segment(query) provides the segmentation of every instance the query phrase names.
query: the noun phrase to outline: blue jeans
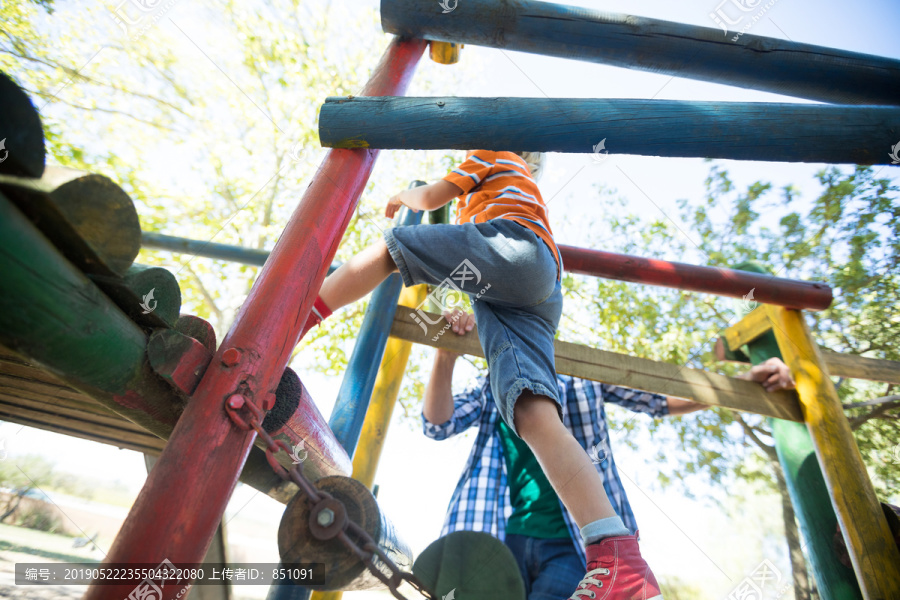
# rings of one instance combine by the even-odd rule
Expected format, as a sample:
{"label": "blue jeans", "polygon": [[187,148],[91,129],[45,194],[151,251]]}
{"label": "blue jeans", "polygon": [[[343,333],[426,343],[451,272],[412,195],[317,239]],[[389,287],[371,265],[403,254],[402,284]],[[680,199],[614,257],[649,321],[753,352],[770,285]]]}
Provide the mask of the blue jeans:
{"label": "blue jeans", "polygon": [[573,539],[542,539],[507,533],[505,542],[515,557],[525,584],[526,596],[527,600],[563,600],[570,597],[586,574],[586,568],[575,548]]}
{"label": "blue jeans", "polygon": [[502,418],[514,432],[514,403],[525,389],[550,398],[560,406],[554,356],[553,340],[562,312],[562,296],[555,257],[544,241],[529,229],[510,220],[496,219],[484,223],[455,225],[419,225],[391,228],[384,233],[386,244],[406,286],[425,283],[443,287],[451,301],[442,300],[433,293],[432,297],[449,310],[464,293],[471,297],[480,340],[488,363],[492,392]]}

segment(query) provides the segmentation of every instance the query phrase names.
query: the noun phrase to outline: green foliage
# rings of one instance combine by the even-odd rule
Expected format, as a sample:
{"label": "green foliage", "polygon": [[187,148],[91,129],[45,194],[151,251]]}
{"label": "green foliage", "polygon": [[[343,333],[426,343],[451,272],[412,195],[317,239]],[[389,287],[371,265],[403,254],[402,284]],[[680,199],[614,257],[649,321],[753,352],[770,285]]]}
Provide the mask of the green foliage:
{"label": "green foliage", "polygon": [[[629,213],[623,200],[604,190],[598,213],[611,215],[608,222],[595,224],[597,246],[608,250],[727,267],[750,259],[766,264],[780,277],[825,281],[835,289],[835,301],[827,311],[805,314],[818,343],[835,351],[892,360],[900,359],[900,346],[896,334],[900,319],[895,307],[900,306],[900,207],[896,188],[875,176],[871,168],[859,167],[849,172],[830,167],[817,175],[822,188],[815,200],[805,202],[793,186],[777,191],[763,181],[738,191],[726,172],[713,165],[706,183],[706,197],[697,202],[680,201],[681,229],[666,217],[648,221]],[[741,316],[729,300],[617,282],[568,276],[564,338],[620,352],[733,375],[742,368],[716,362],[712,345],[725,327],[734,324]],[[716,409],[655,423],[649,427],[661,447],[682,449],[645,457],[660,464],[660,484],[683,482],[683,492],[690,494],[690,477],[701,476],[721,485],[734,476],[774,486],[769,456],[759,451],[772,442],[764,418]],[[855,426],[858,443],[881,496],[898,487],[898,467],[891,459],[898,435],[896,410],[871,419],[871,407],[846,411]],[[891,388],[874,382],[841,381],[838,390],[843,403],[855,402],[889,394]],[[630,433],[623,438],[637,448],[633,433],[645,424],[613,417],[616,426]]]}
{"label": "green foliage", "polygon": [[31,529],[53,533],[59,531],[62,527],[61,519],[56,515],[51,507],[43,503],[30,503],[27,507],[18,511],[15,525]]}
{"label": "green foliage", "polygon": [[709,597],[699,586],[677,577],[669,577],[663,579],[659,582],[662,595],[668,600],[703,600]]}
{"label": "green foliage", "polygon": [[[380,33],[376,11],[329,2],[207,0],[199,3],[160,3],[158,12],[142,17],[141,23],[153,23],[151,28],[120,30],[106,2],[59,4],[52,19],[26,0],[12,0],[1,5],[0,66],[27,91],[41,112],[50,162],[103,174],[118,182],[135,201],[144,231],[271,250],[326,152],[318,144],[317,113],[325,97],[359,93],[390,38]],[[196,257],[144,250],[136,262],[168,267],[177,276],[182,292],[182,311],[210,320],[222,340],[260,269]],[[338,250],[337,260],[344,260],[374,240],[390,223],[382,216],[386,199],[414,179],[434,180],[444,174],[457,153],[383,152]],[[305,340],[299,349],[315,346],[314,359],[302,367],[341,377],[367,303],[348,308]],[[424,94],[439,77],[448,88],[456,88],[456,74],[424,60],[414,83],[414,93]],[[402,402],[410,406],[421,390],[421,377],[404,389]],[[422,356],[414,355],[411,371],[416,373]]]}

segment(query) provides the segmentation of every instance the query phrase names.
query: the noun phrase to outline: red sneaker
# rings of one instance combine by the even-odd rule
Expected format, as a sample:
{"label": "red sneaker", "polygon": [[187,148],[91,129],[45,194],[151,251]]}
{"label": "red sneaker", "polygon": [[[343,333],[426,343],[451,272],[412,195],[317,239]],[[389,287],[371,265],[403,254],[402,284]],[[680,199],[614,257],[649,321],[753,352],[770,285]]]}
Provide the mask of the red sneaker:
{"label": "red sneaker", "polygon": [[641,556],[636,535],[605,538],[599,542],[586,547],[588,572],[569,600],[663,600],[658,583],[650,568]]}

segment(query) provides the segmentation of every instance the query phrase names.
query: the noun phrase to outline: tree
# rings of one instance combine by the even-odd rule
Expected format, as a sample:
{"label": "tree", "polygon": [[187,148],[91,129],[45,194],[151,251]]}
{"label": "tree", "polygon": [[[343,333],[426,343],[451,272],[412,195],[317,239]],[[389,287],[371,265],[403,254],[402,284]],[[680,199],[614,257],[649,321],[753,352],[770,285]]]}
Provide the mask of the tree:
{"label": "tree", "polygon": [[[358,93],[387,44],[388,37],[381,34],[375,11],[355,9],[338,3],[286,0],[242,2],[210,0],[189,6],[174,2],[122,3],[118,8],[101,2],[56,6],[52,16],[28,0],[12,0],[0,7],[4,27],[0,35],[0,67],[27,91],[41,111],[50,162],[106,175],[121,185],[136,202],[143,230],[270,250],[325,152],[318,144],[317,112],[325,97]],[[177,275],[182,292],[182,311],[209,319],[222,339],[254,281],[259,268],[143,250],[137,262],[168,267]],[[345,259],[369,242],[389,224],[381,215],[386,198],[414,178],[433,179],[446,173],[452,153],[384,152],[343,240],[337,259]],[[299,348],[316,347],[303,365],[328,374],[342,373],[367,303],[361,302],[309,336]],[[457,74],[436,70],[424,60],[414,84],[417,93],[428,89],[437,72],[451,87]]]}
{"label": "tree", "polygon": [[[822,190],[812,202],[804,203],[798,190],[789,186],[776,195],[769,184],[760,181],[739,192],[724,170],[713,164],[706,182],[706,197],[700,201],[680,203],[680,218],[691,233],[689,241],[666,217],[648,221],[627,212],[624,202],[606,190],[601,213],[613,215],[608,223],[596,223],[598,246],[609,250],[726,267],[751,259],[769,265],[778,276],[829,282],[835,291],[835,301],[827,311],[805,314],[818,343],[839,352],[893,360],[900,358],[900,342],[895,333],[900,322],[896,309],[900,302],[900,212],[897,189],[866,166],[848,172],[832,167],[817,174]],[[720,333],[742,316],[729,303],[715,298],[617,282],[566,276],[568,292],[564,335],[569,339],[620,352],[734,375],[739,367],[716,362],[712,349]],[[781,495],[786,539],[790,548],[796,598],[808,598],[810,593],[795,519],[766,421],[758,416],[713,408],[689,417],[653,423],[652,434],[682,448],[676,460],[660,451],[654,459],[669,467],[660,471],[660,484],[680,483],[683,492],[690,495],[690,479],[701,476],[721,486],[736,478],[759,482]],[[848,408],[847,414],[879,496],[887,497],[900,481],[897,465],[892,460],[898,434],[896,402]],[[839,395],[845,406],[891,395],[892,386],[854,380],[836,381]],[[614,425],[630,432],[637,426],[631,419]]]}
{"label": "tree", "polygon": [[0,524],[15,513],[24,498],[47,486],[51,485],[58,478],[52,464],[46,459],[37,455],[26,455],[18,458],[0,461],[0,488],[8,488],[9,492],[5,503],[0,510]]}

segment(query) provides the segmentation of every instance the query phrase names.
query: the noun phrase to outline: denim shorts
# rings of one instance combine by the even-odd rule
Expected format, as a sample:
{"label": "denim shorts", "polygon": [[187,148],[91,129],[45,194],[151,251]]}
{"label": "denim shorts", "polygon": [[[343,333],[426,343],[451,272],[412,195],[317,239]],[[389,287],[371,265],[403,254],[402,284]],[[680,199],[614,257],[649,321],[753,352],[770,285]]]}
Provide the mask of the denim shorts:
{"label": "denim shorts", "polygon": [[576,589],[584,576],[586,567],[571,538],[559,539],[542,539],[506,533],[505,543],[515,557],[525,584],[527,600],[560,600],[567,597]]}
{"label": "denim shorts", "polygon": [[455,225],[438,224],[397,227],[385,231],[384,236],[389,251],[406,286],[424,283],[445,287],[453,293],[462,292],[470,296],[482,347],[488,361],[491,389],[502,418],[514,430],[514,404],[524,390],[552,398],[561,412],[556,375],[553,342],[562,311],[562,296],[556,259],[548,246],[531,230],[510,220],[496,219],[484,223]]}

